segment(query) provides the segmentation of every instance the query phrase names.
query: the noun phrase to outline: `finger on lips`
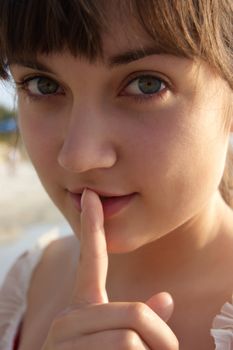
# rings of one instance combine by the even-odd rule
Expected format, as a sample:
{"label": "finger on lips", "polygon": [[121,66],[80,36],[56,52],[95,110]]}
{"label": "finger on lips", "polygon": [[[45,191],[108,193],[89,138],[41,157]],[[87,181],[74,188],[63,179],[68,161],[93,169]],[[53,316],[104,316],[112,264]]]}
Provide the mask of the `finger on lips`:
{"label": "finger on lips", "polygon": [[72,304],[77,306],[92,303],[106,303],[108,300],[105,286],[106,282],[108,265],[108,258],[104,228],[104,217],[102,205],[100,198],[95,192],[85,189],[82,195],[81,230],[80,249],[80,253],[77,271],[75,287],[73,293]]}
{"label": "finger on lips", "polygon": [[[80,257],[78,262],[77,273],[71,308],[71,311],[62,315],[53,323],[53,330],[56,335],[57,340],[69,342],[70,339],[77,340],[77,344],[80,344],[79,348],[82,349],[81,343],[88,345],[88,349],[91,341],[96,341],[96,346],[105,335],[108,337],[104,340],[108,344],[108,340],[122,332],[127,339],[122,339],[127,343],[133,341],[138,344],[138,349],[147,350],[145,349],[178,350],[178,343],[177,339],[172,331],[164,321],[151,309],[158,300],[150,300],[148,304],[137,302],[132,303],[124,302],[114,302],[108,303],[108,298],[106,290],[106,283],[108,264],[108,258],[106,240],[104,228],[104,216],[102,204],[98,195],[94,192],[89,190],[85,190],[82,196],[81,229],[80,250]],[[107,346],[108,349],[119,349],[111,343],[111,347]]]}

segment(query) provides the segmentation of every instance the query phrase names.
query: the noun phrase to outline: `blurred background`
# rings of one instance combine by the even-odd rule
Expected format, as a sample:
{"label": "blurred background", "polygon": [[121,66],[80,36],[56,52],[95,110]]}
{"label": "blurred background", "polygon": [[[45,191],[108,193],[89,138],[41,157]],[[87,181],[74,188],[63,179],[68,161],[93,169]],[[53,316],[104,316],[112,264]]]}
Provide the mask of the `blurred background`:
{"label": "blurred background", "polygon": [[53,204],[44,190],[28,158],[17,130],[15,104],[15,96],[13,88],[10,84],[0,83],[0,286],[6,273],[16,258],[25,251],[33,247],[39,239],[44,241],[59,237],[70,233],[71,230],[62,215]]}

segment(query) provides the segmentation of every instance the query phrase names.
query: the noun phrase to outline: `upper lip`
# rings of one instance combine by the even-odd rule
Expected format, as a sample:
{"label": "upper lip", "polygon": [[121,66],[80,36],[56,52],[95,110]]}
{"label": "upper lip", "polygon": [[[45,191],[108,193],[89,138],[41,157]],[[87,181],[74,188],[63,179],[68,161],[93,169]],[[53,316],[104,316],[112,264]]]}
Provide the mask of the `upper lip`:
{"label": "upper lip", "polygon": [[116,194],[107,192],[94,189],[86,187],[78,189],[69,189],[68,191],[73,194],[77,194],[80,195],[82,194],[85,188],[90,190],[94,192],[100,196],[103,197],[115,197],[126,196],[131,194],[133,193],[123,194]]}

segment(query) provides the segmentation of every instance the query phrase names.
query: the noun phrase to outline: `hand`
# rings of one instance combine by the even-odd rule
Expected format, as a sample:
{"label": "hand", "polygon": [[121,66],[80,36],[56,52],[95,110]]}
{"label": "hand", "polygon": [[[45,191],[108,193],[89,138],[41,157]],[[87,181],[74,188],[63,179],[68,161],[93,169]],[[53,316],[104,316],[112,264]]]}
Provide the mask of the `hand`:
{"label": "hand", "polygon": [[106,282],[108,263],[108,258],[104,228],[104,216],[101,202],[97,194],[89,190],[85,190],[82,199],[80,254],[79,263],[77,269],[76,281],[72,299],[72,305],[55,319],[51,326],[45,343],[42,350],[129,350],[133,349],[142,350],[179,350],[178,341],[174,334],[165,322],[170,316],[173,310],[172,300],[168,293],[161,293],[154,296],[145,303],[137,302],[108,302],[108,298],[105,286]]}

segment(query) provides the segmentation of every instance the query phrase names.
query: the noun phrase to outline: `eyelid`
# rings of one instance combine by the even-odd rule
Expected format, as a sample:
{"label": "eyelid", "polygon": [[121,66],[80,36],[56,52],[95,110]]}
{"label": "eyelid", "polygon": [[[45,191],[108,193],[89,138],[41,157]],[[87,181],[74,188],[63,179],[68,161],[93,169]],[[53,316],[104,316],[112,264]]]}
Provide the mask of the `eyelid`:
{"label": "eyelid", "polygon": [[[63,85],[54,78],[50,76],[48,75],[50,74],[32,73],[31,74],[24,76],[23,76],[21,80],[15,82],[17,88],[27,91],[27,94],[31,96],[31,97],[40,98],[52,97],[61,94],[65,94],[65,89]],[[62,91],[50,94],[38,94],[34,93],[29,90],[28,85],[29,83],[37,79],[44,79],[42,78],[47,79],[53,81],[54,83],[58,85],[58,89],[60,90],[61,89]]]}
{"label": "eyelid", "polygon": [[44,77],[52,80],[57,81],[55,77],[54,77],[48,73],[43,73],[39,71],[35,71],[37,70],[34,71],[29,73],[21,74],[20,73],[19,81],[24,81],[35,78],[40,78]]}
{"label": "eyelid", "polygon": [[16,85],[22,85],[27,83],[33,80],[43,78],[48,79],[54,82],[60,86],[64,91],[65,89],[65,88],[64,84],[60,82],[55,78],[46,73],[42,73],[36,72],[34,73],[30,73],[26,75],[22,76],[23,77],[18,79],[20,80],[15,80]]}

